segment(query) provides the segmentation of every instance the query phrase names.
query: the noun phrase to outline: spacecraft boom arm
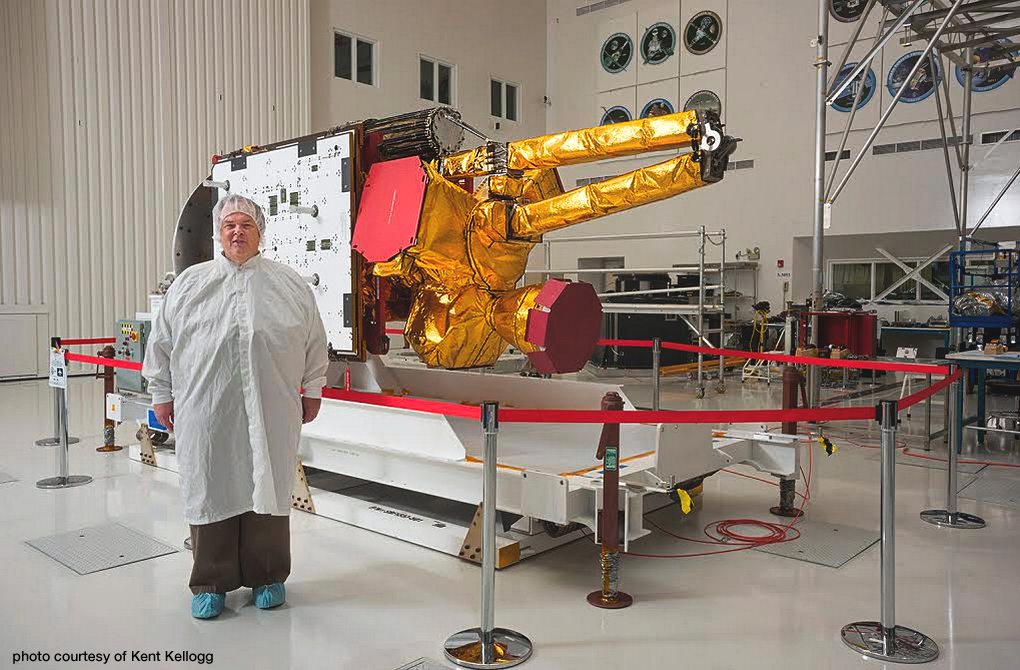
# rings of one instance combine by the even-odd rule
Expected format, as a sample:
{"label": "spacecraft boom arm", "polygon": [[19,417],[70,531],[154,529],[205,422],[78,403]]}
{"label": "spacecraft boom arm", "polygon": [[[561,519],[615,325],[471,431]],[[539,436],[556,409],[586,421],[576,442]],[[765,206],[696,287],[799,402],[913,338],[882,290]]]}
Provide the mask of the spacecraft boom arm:
{"label": "spacecraft boom arm", "polygon": [[[505,168],[512,171],[552,168],[579,164],[655,151],[691,146],[700,136],[703,123],[696,110],[579,130],[570,131],[513,142],[506,145]],[[504,159],[499,148],[491,144],[455,154],[443,160],[442,173],[448,178],[475,177],[497,171]]]}
{"label": "spacecraft boom arm", "polygon": [[701,162],[688,153],[654,165],[636,170],[605,181],[581,187],[557,196],[515,208],[511,220],[511,227],[514,237],[529,239],[537,237],[549,232],[678,195],[707,184],[701,175]]}

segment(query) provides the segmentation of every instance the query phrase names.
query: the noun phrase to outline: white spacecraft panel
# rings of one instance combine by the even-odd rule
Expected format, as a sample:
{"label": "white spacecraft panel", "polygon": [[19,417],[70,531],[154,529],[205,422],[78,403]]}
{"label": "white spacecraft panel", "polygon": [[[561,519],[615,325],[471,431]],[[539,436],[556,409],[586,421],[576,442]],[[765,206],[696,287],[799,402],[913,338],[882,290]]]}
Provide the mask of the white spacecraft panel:
{"label": "white spacecraft panel", "polygon": [[[266,214],[267,226],[261,249],[265,257],[287,265],[309,280],[323,321],[330,349],[337,354],[356,354],[357,348],[355,335],[356,315],[351,244],[354,202],[353,167],[353,131],[346,131],[324,137],[309,139],[263,152],[221,161],[212,167],[213,181],[229,181],[229,193],[243,195],[258,203]],[[291,206],[305,208],[318,207],[317,217],[305,211],[292,213]],[[220,189],[217,197],[224,197],[228,192]]]}

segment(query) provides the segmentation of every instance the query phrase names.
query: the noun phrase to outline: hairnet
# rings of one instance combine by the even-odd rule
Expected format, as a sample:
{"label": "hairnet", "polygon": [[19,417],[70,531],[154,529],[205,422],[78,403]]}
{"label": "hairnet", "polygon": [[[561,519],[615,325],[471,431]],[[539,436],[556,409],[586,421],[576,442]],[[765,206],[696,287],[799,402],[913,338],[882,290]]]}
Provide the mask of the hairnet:
{"label": "hairnet", "polygon": [[253,201],[243,196],[230,194],[219,200],[214,206],[212,214],[216,232],[220,230],[224,220],[228,215],[239,212],[248,215],[257,226],[260,236],[264,236],[266,225],[265,216],[261,207]]}

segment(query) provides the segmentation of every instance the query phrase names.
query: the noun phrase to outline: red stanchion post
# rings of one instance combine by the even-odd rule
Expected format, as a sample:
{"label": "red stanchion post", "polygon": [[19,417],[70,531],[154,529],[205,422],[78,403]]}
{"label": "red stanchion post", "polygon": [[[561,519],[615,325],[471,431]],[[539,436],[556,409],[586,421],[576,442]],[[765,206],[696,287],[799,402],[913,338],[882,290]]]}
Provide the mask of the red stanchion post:
{"label": "red stanchion post", "polygon": [[[796,490],[796,472],[799,468],[795,467],[795,474],[791,477],[780,477],[779,488],[779,505],[769,508],[772,514],[783,517],[791,518],[803,515],[803,510],[798,510],[795,504]],[[785,410],[798,408],[798,391],[803,397],[806,393],[803,375],[796,367],[789,365],[783,368],[783,384],[782,407]],[[782,432],[789,435],[797,435],[798,423],[793,421],[782,422]],[[799,466],[799,449],[795,463]],[[807,405],[806,398],[804,404]]]}
{"label": "red stanchion post", "polygon": [[[97,448],[96,452],[107,453],[121,451],[123,447],[115,444],[115,436],[116,422],[106,417],[106,396],[115,392],[115,385],[114,368],[109,365],[104,365],[103,370],[100,374],[104,381],[104,410],[103,445]],[[114,347],[108,345],[95,354],[99,357],[113,359],[116,354]]]}
{"label": "red stanchion post", "polygon": [[[620,557],[619,550],[619,462],[620,424],[603,424],[603,427],[595,458],[603,461],[603,503],[600,517],[597,521],[600,529],[602,589],[588,594],[587,601],[593,606],[605,609],[620,609],[633,605],[633,597],[618,590]],[[624,405],[621,396],[614,392],[609,392],[602,398],[601,411],[623,411]]]}

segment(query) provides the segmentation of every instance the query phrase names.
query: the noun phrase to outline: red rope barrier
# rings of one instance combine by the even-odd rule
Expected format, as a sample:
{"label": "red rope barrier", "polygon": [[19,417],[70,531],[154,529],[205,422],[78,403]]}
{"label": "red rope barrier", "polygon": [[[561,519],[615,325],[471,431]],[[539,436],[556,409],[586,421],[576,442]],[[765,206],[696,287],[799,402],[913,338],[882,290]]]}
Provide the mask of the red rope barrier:
{"label": "red rope barrier", "polygon": [[[503,408],[499,414],[500,421],[508,423],[540,423],[599,424],[672,423],[681,424],[704,423],[743,423],[796,421],[800,422],[866,420],[875,418],[875,407],[859,407],[820,409],[804,408],[798,409],[658,411],[640,410],[624,411],[519,409]],[[480,421],[480,408],[448,402],[336,389],[323,389],[323,398],[471,419]]]}
{"label": "red rope barrier", "polygon": [[553,410],[500,408],[499,421],[507,423],[581,423],[612,424],[657,423],[674,424],[719,423],[798,422],[874,420],[877,412],[873,406],[858,407],[822,409],[805,408],[785,410],[773,409],[751,410],[690,410],[674,411],[632,410],[621,412],[604,412],[596,410]]}
{"label": "red rope barrier", "polygon": [[86,338],[70,339],[56,338],[60,340],[61,346],[95,344],[109,344],[116,343],[116,338]]}
{"label": "red rope barrier", "polygon": [[[719,356],[725,356],[808,365],[832,367],[842,367],[861,370],[865,369],[891,371],[910,372],[926,374],[945,375],[949,373],[949,367],[924,364],[835,359],[752,352],[738,350],[713,348],[667,342],[662,342],[661,347],[666,349]],[[608,346],[641,347],[653,347],[653,342],[649,340],[599,340],[596,344]]]}
{"label": "red rope barrier", "polygon": [[961,377],[961,373],[959,370],[952,375],[929,387],[911,395],[900,399],[897,404],[898,411],[902,411],[925,400],[934,395]]}
{"label": "red rope barrier", "polygon": [[66,360],[124,369],[141,371],[142,367],[142,363],[102,357],[98,357],[69,353],[65,353]]}
{"label": "red rope barrier", "polygon": [[330,399],[402,409],[441,415],[472,419],[481,421],[481,411],[479,407],[432,400],[427,400],[336,389],[323,389],[323,397]]}

